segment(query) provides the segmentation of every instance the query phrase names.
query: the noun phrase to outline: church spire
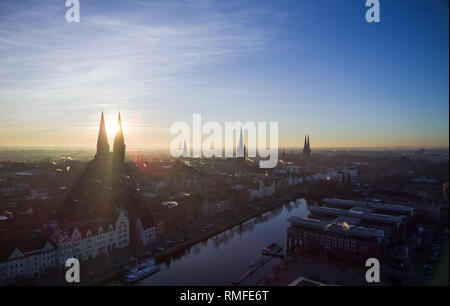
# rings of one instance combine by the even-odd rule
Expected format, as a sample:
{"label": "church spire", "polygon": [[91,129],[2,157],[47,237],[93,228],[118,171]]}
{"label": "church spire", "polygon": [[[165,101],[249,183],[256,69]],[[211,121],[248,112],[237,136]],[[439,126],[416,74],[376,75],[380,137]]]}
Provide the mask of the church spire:
{"label": "church spire", "polygon": [[120,145],[124,145],[123,131],[122,130],[121,117],[120,112],[119,112],[117,124],[118,125],[118,129],[115,136],[114,142],[114,146],[116,146],[116,144]]}
{"label": "church spire", "polygon": [[183,151],[182,156],[185,157],[189,157],[189,153],[187,149],[187,146],[186,141],[185,139],[183,146]]}
{"label": "church spire", "polygon": [[237,157],[245,157],[245,148],[244,144],[243,133],[242,125],[241,123],[240,136],[239,143],[237,153]]}
{"label": "church spire", "polygon": [[305,135],[305,141],[303,151],[303,155],[311,155],[310,143],[309,134]]}
{"label": "church spire", "polygon": [[104,118],[103,110],[102,109],[101,118],[98,140],[97,141],[97,152],[96,157],[104,156],[105,155],[109,153],[109,146],[107,138],[105,123]]}
{"label": "church spire", "polygon": [[125,161],[125,147],[123,134],[120,111],[119,113],[117,125],[118,123],[118,129],[115,136],[113,147],[113,152],[114,160],[119,163],[123,164]]}

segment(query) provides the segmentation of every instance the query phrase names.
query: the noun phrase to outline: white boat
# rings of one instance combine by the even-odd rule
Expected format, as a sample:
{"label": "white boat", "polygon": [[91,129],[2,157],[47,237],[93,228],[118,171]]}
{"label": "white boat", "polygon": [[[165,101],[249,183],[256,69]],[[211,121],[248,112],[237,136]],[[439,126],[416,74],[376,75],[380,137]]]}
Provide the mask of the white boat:
{"label": "white boat", "polygon": [[124,274],[124,278],[126,282],[134,282],[139,280],[145,277],[155,273],[159,271],[160,269],[161,268],[155,265],[155,261],[153,259],[149,259],[133,267],[126,267],[126,270]]}

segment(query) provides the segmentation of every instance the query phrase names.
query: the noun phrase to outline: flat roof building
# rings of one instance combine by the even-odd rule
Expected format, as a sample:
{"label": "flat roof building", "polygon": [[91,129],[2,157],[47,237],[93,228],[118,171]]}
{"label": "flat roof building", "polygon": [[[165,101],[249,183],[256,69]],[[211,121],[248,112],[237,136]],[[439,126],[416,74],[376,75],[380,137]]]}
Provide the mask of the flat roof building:
{"label": "flat roof building", "polygon": [[340,216],[334,220],[330,221],[298,217],[291,217],[287,220],[292,224],[288,227],[287,234],[287,252],[299,247],[303,251],[322,254],[330,258],[337,258],[344,261],[361,263],[371,257],[384,258],[385,254],[385,235],[383,230],[368,228],[360,226],[357,218],[345,216]]}
{"label": "flat roof building", "polygon": [[[406,216],[396,216],[384,214],[374,213],[373,210],[366,207],[361,207],[357,206],[350,209],[342,209],[327,207],[311,206],[308,208],[312,215],[323,216],[329,219],[337,217],[333,221],[338,221],[344,218],[350,218],[359,220],[358,225],[365,227],[384,230],[385,234],[386,243],[397,242],[403,241],[406,231]],[[357,225],[355,222],[354,225]]]}
{"label": "flat roof building", "polygon": [[383,212],[395,214],[400,215],[405,215],[409,217],[413,216],[414,208],[406,206],[394,204],[386,203],[380,203],[368,202],[370,201],[364,202],[360,201],[339,199],[329,198],[325,198],[321,201],[325,204],[330,206],[345,207],[351,208],[352,207],[365,207],[372,210],[376,212]]}

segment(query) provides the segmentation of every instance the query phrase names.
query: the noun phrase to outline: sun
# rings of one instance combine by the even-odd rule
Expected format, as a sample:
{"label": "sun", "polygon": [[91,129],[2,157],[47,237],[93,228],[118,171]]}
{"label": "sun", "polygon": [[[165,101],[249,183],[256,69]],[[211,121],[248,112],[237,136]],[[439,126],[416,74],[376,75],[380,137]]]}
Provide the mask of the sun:
{"label": "sun", "polygon": [[106,130],[109,137],[114,137],[119,128],[118,125],[117,121],[113,120],[107,120],[105,123]]}

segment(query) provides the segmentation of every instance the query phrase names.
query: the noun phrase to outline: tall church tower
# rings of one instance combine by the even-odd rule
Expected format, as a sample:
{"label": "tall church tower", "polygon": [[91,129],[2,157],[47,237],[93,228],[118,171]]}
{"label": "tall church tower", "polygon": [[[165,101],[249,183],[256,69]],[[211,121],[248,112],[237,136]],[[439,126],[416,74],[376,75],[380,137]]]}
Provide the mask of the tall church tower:
{"label": "tall church tower", "polygon": [[125,162],[125,147],[123,133],[120,113],[119,111],[118,120],[118,130],[116,133],[113,146],[113,159],[115,163],[123,165]]}
{"label": "tall church tower", "polygon": [[106,158],[108,154],[110,149],[107,138],[106,130],[103,111],[102,112],[101,117],[101,121],[100,125],[99,134],[97,142],[97,150],[95,158],[98,159]]}
{"label": "tall church tower", "polygon": [[243,130],[241,125],[240,134],[240,136],[239,141],[236,152],[236,157],[245,161],[246,155],[246,147],[244,143]]}
{"label": "tall church tower", "polygon": [[305,134],[305,139],[303,151],[303,155],[307,156],[311,155],[310,143],[309,136],[310,135],[306,136]]}

